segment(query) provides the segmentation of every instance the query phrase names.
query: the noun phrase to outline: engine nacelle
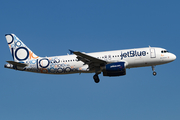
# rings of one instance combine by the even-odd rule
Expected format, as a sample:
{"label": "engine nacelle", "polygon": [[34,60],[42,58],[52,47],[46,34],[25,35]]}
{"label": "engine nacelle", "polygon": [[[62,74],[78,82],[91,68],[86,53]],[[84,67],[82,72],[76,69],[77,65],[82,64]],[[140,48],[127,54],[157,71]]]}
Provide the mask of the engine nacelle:
{"label": "engine nacelle", "polygon": [[126,75],[126,73],[125,62],[117,62],[115,63],[111,63],[106,65],[103,71],[103,76],[119,76]]}

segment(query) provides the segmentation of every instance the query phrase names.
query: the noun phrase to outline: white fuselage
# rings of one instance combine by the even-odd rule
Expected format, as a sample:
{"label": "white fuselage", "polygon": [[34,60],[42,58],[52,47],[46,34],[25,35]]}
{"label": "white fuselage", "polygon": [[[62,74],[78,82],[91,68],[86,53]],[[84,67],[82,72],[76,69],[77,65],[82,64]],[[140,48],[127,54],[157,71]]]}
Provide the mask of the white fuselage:
{"label": "white fuselage", "polygon": [[[143,67],[148,66],[154,66],[171,62],[177,58],[174,54],[167,52],[163,52],[161,51],[166,51],[165,49],[156,47],[148,47],[144,48],[131,49],[119,50],[102,52],[86,53],[84,53],[95,58],[103,60],[109,63],[121,62],[125,62],[125,68]],[[25,62],[28,66],[21,68],[23,67],[12,67],[12,65],[6,63],[6,67],[9,68],[25,71],[41,73],[50,74],[62,74],[81,73],[88,73],[97,72],[94,70],[90,70],[88,65],[83,62],[79,60],[78,60],[76,55],[66,55],[62,56],[44,57],[40,57],[37,59],[29,60]],[[102,72],[101,70],[98,72]]]}
{"label": "white fuselage", "polygon": [[[146,48],[128,49],[124,50],[120,50],[103,52],[85,53],[88,55],[102,60],[107,61],[107,63],[121,62],[125,62],[125,67],[127,68],[142,67],[149,66],[153,66],[167,63],[172,61],[176,59],[176,56],[173,54],[168,52],[164,53],[161,52],[166,50],[162,48],[152,47],[148,47]],[[37,63],[33,68],[35,68],[32,70],[33,63],[31,66],[32,61],[29,61],[30,66],[26,69],[27,71],[38,72],[36,69],[41,73],[60,74],[80,73],[83,72],[81,73],[95,72],[88,69],[88,65],[81,61],[78,61],[76,57],[78,56],[74,55],[66,55],[64,56],[56,56],[52,57],[38,58]]]}

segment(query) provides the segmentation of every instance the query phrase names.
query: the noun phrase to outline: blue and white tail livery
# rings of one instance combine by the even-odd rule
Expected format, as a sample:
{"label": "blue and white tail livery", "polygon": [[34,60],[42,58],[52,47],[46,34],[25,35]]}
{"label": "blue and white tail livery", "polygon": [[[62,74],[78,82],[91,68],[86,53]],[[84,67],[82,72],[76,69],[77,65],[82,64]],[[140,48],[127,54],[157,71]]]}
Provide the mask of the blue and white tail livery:
{"label": "blue and white tail livery", "polygon": [[37,56],[23,43],[18,37],[13,34],[8,34],[6,35],[5,36],[7,41],[10,49],[10,51],[15,62],[26,61],[29,59],[35,59],[39,57]]}
{"label": "blue and white tail livery", "polygon": [[70,50],[71,55],[58,56],[48,57],[40,57],[34,54],[16,35],[12,34],[6,34],[5,36],[11,53],[13,58],[13,61],[6,61],[9,63],[5,64],[5,68],[7,68],[24,71],[40,73],[49,74],[61,74],[84,73],[96,73],[93,77],[94,80],[97,84],[100,80],[97,74],[103,73],[103,76],[119,76],[126,75],[126,69],[129,68],[140,67],[151,66],[153,71],[153,75],[157,75],[156,74],[154,67],[157,65],[165,64],[174,61],[176,58],[176,56],[165,49],[157,47],[151,47],[131,49],[119,50],[103,52],[85,53]]}

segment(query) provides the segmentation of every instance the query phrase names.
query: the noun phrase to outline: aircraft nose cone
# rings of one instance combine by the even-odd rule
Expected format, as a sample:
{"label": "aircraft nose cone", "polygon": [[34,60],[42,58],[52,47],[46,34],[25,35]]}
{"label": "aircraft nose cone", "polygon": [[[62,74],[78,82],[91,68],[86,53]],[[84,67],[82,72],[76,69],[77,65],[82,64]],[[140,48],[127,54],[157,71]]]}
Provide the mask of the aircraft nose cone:
{"label": "aircraft nose cone", "polygon": [[176,55],[172,54],[171,57],[172,60],[174,61],[176,59]]}

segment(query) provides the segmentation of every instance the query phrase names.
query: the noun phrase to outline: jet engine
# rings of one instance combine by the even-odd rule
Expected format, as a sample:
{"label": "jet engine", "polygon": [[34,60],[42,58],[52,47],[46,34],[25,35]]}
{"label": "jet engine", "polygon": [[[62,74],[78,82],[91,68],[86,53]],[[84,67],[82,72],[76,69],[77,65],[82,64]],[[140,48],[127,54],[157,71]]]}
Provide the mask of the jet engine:
{"label": "jet engine", "polygon": [[115,62],[117,63],[112,63],[108,64],[104,67],[103,74],[103,76],[119,76],[126,75],[126,73],[125,62]]}

